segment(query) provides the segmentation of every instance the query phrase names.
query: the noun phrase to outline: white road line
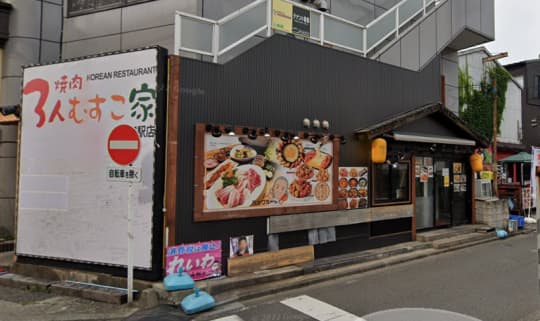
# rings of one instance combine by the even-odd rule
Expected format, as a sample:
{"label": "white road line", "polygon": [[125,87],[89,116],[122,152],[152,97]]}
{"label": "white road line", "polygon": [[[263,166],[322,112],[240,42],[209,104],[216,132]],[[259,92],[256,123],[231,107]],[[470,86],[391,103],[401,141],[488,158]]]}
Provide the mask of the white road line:
{"label": "white road line", "polygon": [[243,319],[236,315],[230,315],[232,316],[228,316],[217,319],[211,320],[212,321],[243,321]]}
{"label": "white road line", "polygon": [[139,147],[139,143],[138,141],[120,140],[111,140],[109,143],[109,148],[112,149],[138,149]]}
{"label": "white road line", "polygon": [[319,321],[366,321],[366,320],[329,304],[306,295],[295,297],[281,301],[281,303],[313,318]]}

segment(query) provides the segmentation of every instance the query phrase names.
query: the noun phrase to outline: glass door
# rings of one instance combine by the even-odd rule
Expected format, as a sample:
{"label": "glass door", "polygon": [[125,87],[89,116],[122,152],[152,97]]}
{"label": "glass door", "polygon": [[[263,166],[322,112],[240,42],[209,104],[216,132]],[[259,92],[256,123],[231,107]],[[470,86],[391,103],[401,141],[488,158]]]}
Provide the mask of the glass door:
{"label": "glass door", "polygon": [[465,164],[461,162],[452,162],[452,204],[453,202],[452,211],[452,218],[453,216],[452,224],[455,225],[464,224],[469,222],[468,210],[467,209],[468,189],[469,183],[467,178]]}
{"label": "glass door", "polygon": [[[416,225],[417,229],[434,228],[434,217],[433,212],[434,200],[433,185],[434,181],[433,174],[433,159],[430,157],[415,157],[415,164],[416,208]],[[429,170],[431,167],[431,176]]]}
{"label": "glass door", "polygon": [[438,227],[447,226],[452,224],[452,191],[450,179],[450,170],[451,163],[448,161],[435,161],[434,178],[434,185],[436,197],[435,198],[435,226]]}

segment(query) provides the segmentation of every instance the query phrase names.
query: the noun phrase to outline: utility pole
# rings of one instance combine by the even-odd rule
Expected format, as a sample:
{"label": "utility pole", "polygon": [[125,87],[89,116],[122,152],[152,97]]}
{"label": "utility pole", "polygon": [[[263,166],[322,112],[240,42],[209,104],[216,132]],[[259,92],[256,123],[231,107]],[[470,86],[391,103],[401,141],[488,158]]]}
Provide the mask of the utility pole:
{"label": "utility pole", "polygon": [[[497,111],[498,107],[498,103],[497,82],[495,76],[492,81],[493,93],[494,98],[493,105],[493,132],[492,151],[493,149],[492,158],[493,182],[493,187],[494,195],[498,198],[498,181],[497,158],[497,151],[498,117],[498,113]],[[484,64],[488,62],[494,62],[499,59],[508,57],[508,52],[504,52],[498,54],[482,58],[482,63]]]}

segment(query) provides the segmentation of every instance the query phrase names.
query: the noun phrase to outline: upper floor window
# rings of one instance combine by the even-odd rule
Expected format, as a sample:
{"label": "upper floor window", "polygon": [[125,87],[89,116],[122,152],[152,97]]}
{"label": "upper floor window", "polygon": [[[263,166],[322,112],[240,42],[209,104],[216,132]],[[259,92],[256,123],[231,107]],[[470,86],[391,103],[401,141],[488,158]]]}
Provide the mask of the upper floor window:
{"label": "upper floor window", "polygon": [[138,3],[152,1],[154,0],[68,0],[68,15],[71,16],[85,14],[100,11],[116,8]]}

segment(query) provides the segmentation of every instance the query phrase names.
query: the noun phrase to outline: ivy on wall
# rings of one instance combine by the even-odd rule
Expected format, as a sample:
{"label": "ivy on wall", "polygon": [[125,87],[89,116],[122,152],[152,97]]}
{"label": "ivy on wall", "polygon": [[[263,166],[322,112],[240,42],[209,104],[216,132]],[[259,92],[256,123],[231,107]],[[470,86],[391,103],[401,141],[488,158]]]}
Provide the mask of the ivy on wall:
{"label": "ivy on wall", "polygon": [[[458,72],[459,92],[459,114],[461,118],[479,133],[486,137],[491,141],[493,137],[493,109],[494,95],[496,94],[498,99],[497,118],[497,132],[499,132],[506,101],[506,94],[508,82],[512,76],[502,67],[497,65],[488,69],[486,75],[481,81],[479,85],[474,84],[469,74],[468,65],[464,70],[460,68]],[[493,79],[496,79],[497,87],[495,91],[493,87]]]}

